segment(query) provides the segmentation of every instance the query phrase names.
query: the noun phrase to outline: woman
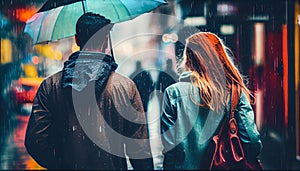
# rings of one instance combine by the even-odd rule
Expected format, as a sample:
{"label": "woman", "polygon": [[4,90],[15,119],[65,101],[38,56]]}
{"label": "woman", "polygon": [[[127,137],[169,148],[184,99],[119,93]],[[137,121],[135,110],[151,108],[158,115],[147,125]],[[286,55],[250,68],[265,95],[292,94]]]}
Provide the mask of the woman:
{"label": "woman", "polygon": [[261,152],[262,144],[254,120],[254,113],[250,104],[250,93],[243,81],[243,78],[237,68],[233,63],[226,52],[226,48],[220,39],[215,34],[207,32],[201,32],[193,35],[188,38],[185,48],[183,58],[178,64],[177,69],[180,75],[179,82],[172,85],[167,88],[164,95],[163,112],[161,118],[161,125],[164,160],[163,167],[167,170],[182,169],[180,170],[193,169],[208,169],[211,158],[206,155],[209,150],[209,143],[221,121],[224,115],[224,110],[229,110],[230,94],[231,83],[239,84],[242,90],[238,104],[236,108],[235,116],[238,123],[239,136],[243,144],[246,156],[256,157]]}

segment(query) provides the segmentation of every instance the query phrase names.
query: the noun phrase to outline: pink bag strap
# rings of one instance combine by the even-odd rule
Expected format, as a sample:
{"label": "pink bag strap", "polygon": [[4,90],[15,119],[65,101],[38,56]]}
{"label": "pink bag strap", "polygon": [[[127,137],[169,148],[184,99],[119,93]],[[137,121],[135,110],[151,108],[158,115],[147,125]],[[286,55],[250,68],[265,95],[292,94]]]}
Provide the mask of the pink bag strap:
{"label": "pink bag strap", "polygon": [[[236,122],[235,121],[235,125],[231,124],[230,124],[232,119],[234,118],[234,113],[237,105],[239,101],[240,93],[240,86],[238,85],[232,84],[231,89],[231,100],[230,115],[228,120],[227,117],[225,114],[223,119],[218,132],[217,135],[220,137],[222,133],[225,126],[228,122],[229,120],[230,130],[233,130],[231,131],[237,130],[236,126]],[[226,109],[224,110],[226,111]],[[226,114],[226,112],[224,113]]]}
{"label": "pink bag strap", "polygon": [[234,118],[234,112],[237,105],[239,101],[240,95],[240,87],[237,83],[237,85],[233,83],[231,87],[231,102],[230,117],[228,118],[232,119],[230,118]]}

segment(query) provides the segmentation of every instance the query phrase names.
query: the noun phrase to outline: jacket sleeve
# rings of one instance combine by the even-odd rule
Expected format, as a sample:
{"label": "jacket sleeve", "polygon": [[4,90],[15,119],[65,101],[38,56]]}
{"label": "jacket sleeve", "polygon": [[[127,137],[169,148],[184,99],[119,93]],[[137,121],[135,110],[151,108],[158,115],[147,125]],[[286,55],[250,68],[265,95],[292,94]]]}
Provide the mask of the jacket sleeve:
{"label": "jacket sleeve", "polygon": [[[143,105],[138,91],[135,85],[134,84],[130,87],[132,87],[131,102],[131,104],[134,110],[132,114],[134,115],[136,123],[126,121],[125,124],[125,129],[128,130],[126,136],[130,137],[130,140],[126,143],[125,141],[126,147],[126,152],[129,157],[130,162],[133,168],[137,170],[154,170],[154,166],[153,161],[151,150],[147,124],[145,113],[143,109]],[[140,123],[145,123],[143,124]]]}
{"label": "jacket sleeve", "polygon": [[49,109],[49,105],[47,101],[48,93],[46,87],[46,82],[44,81],[41,85],[38,90],[35,98],[33,104],[32,110],[27,127],[25,138],[25,146],[28,152],[33,158],[35,160],[42,166],[46,168],[53,167],[55,166],[55,152],[53,143],[51,141],[52,131],[52,115]]}
{"label": "jacket sleeve", "polygon": [[235,112],[235,116],[237,120],[238,130],[239,136],[242,142],[244,150],[246,156],[250,156],[247,158],[254,158],[258,156],[262,149],[262,143],[260,139],[260,135],[255,124],[254,113],[249,101],[244,92],[241,92],[241,95],[240,100]]}

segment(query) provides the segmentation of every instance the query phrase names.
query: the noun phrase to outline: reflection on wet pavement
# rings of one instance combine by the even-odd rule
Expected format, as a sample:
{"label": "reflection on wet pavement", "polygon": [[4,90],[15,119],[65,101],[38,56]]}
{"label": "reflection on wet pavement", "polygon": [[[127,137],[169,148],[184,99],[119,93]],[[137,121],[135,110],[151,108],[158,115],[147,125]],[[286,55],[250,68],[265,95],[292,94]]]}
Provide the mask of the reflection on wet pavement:
{"label": "reflection on wet pavement", "polygon": [[0,151],[1,151],[0,156],[0,170],[29,170],[44,169],[44,168],[37,164],[30,156],[27,152],[25,147],[24,145],[24,141],[27,124],[29,117],[30,116],[17,115],[15,120],[11,123],[14,128],[10,131],[9,132],[5,132],[4,131],[5,135],[1,135],[4,139],[3,144],[1,144]]}

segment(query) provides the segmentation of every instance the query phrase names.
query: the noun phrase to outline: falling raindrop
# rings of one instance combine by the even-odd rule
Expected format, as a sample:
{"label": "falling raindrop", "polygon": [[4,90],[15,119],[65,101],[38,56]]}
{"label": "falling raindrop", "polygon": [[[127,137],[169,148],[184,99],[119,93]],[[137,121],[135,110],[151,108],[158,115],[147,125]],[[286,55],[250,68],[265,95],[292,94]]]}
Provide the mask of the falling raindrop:
{"label": "falling raindrop", "polygon": [[8,123],[8,131],[10,131],[10,126],[11,128],[10,124],[11,126],[11,120],[9,118]]}
{"label": "falling raindrop", "polygon": [[73,133],[76,129],[77,131],[77,125],[74,125],[72,128]]}
{"label": "falling raindrop", "polygon": [[99,130],[100,134],[102,131],[102,127],[100,125]]}

